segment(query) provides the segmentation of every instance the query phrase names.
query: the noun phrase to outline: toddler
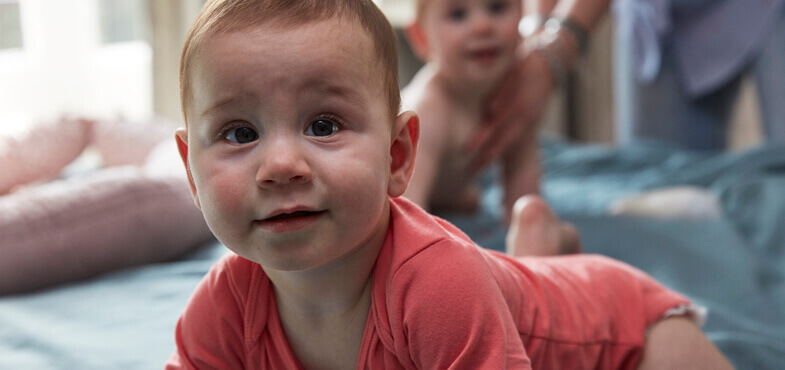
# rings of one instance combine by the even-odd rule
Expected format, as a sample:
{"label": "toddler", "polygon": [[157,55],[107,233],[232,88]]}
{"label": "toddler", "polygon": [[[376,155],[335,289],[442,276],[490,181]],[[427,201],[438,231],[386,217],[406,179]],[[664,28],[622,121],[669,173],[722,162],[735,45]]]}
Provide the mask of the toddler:
{"label": "toddler", "polygon": [[181,95],[187,128],[176,131],[177,145],[188,172],[191,191],[209,226],[221,242],[234,252],[217,262],[200,283],[176,325],[176,349],[166,368],[269,369],[323,368],[424,369],[632,368],[638,365],[683,368],[698,365],[716,369],[729,366],[722,356],[683,313],[690,303],[629,266],[599,256],[552,257],[521,260],[478,247],[454,227],[403,198],[415,162],[419,125],[416,113],[399,111],[395,36],[389,23],[371,0],[208,0],[189,32],[181,58]]}
{"label": "toddler", "polygon": [[[478,201],[477,177],[471,174],[465,145],[482,119],[482,103],[511,67],[520,38],[518,28],[522,13],[521,0],[417,0],[416,5],[416,20],[406,28],[406,35],[413,50],[426,64],[402,92],[403,107],[417,112],[421,120],[420,150],[413,177],[405,195],[424,208],[438,213],[469,212],[476,210]],[[535,132],[517,137],[514,149],[503,153],[500,159],[505,220],[509,222],[514,202],[523,195],[538,192],[539,167]]]}
{"label": "toddler", "polygon": [[[521,222],[511,218],[516,200],[523,209],[531,202],[521,197],[539,192],[539,162],[536,132],[525,132],[517,138],[512,150],[505,151],[500,159],[502,198],[501,204],[496,203],[493,197],[483,196],[497,181],[494,171],[488,170],[477,176],[470,167],[466,146],[482,119],[482,107],[484,100],[511,68],[520,39],[518,27],[522,12],[520,0],[417,0],[416,5],[416,19],[406,29],[406,35],[413,49],[426,63],[402,92],[403,107],[417,112],[421,122],[420,145],[414,172],[405,196],[425,209],[451,221],[485,247],[490,249],[515,248],[525,255],[552,255],[578,252],[581,248],[577,230],[570,223],[550,222],[556,218],[537,210],[522,210],[536,219],[530,221],[548,226],[540,243],[511,243],[528,232],[518,228]],[[528,196],[538,203],[540,198]],[[540,220],[547,216],[552,220]]]}

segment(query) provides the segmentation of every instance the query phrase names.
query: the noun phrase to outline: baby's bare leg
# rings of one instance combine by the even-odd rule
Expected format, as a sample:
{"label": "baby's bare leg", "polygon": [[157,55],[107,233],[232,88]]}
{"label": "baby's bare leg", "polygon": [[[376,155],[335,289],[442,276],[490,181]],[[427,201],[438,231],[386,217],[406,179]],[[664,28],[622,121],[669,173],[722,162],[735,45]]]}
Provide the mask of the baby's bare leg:
{"label": "baby's bare leg", "polygon": [[579,253],[581,249],[581,243],[577,230],[570,224],[562,222],[541,198],[535,195],[528,195],[519,198],[514,204],[512,218],[506,241],[507,254],[517,257],[526,256],[542,256]]}
{"label": "baby's bare leg", "polygon": [[643,358],[639,366],[640,370],[655,369],[733,369],[733,367],[723,355],[705,335],[700,331],[698,327],[685,317],[672,317],[660,321],[649,327],[649,331],[644,348]]}

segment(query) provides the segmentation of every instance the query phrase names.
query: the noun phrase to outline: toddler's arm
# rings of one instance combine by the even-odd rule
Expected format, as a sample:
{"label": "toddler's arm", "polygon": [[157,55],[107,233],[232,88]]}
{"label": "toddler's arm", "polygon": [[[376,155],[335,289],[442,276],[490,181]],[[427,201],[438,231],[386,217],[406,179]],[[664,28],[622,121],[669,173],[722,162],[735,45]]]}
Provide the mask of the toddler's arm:
{"label": "toddler's arm", "polygon": [[418,95],[420,101],[406,103],[413,106],[420,119],[420,133],[416,159],[412,176],[404,196],[425,209],[429,209],[430,196],[434,186],[445,142],[445,133],[447,117],[443,114],[439,100],[432,97],[426,97],[425,93]]}
{"label": "toddler's arm", "polygon": [[505,207],[505,222],[510,223],[512,211],[515,202],[521,197],[528,194],[539,194],[540,168],[540,161],[538,153],[538,142],[535,130],[521,137],[516,144],[503,155],[502,160],[503,203]]}

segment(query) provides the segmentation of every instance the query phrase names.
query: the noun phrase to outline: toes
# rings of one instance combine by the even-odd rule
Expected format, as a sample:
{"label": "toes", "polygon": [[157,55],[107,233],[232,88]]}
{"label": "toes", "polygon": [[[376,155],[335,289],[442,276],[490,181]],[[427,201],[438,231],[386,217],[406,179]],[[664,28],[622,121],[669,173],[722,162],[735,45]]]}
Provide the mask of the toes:
{"label": "toes", "polygon": [[582,245],[578,231],[573,225],[561,222],[556,215],[543,199],[536,195],[529,195],[519,198],[515,203],[513,209],[513,216],[506,242],[508,253],[516,257],[538,255],[543,256],[552,255],[582,253]]}
{"label": "toes", "polygon": [[554,255],[559,254],[560,235],[559,220],[544,201],[537,195],[527,195],[518,199],[513,208],[513,217],[506,241],[508,253],[516,257],[538,255]]}
{"label": "toes", "polygon": [[561,254],[577,254],[582,253],[582,243],[578,231],[573,224],[566,223],[561,224]]}
{"label": "toes", "polygon": [[524,227],[527,225],[535,224],[547,219],[555,219],[555,216],[550,208],[543,199],[536,195],[527,195],[519,198],[515,203],[513,207],[513,221],[512,226]]}

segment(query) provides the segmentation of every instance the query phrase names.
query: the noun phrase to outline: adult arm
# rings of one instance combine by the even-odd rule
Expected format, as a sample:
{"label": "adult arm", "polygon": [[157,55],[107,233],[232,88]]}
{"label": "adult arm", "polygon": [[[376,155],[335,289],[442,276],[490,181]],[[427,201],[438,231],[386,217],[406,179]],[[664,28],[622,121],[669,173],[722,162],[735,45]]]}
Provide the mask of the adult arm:
{"label": "adult arm", "polygon": [[[570,69],[579,55],[579,42],[570,31],[562,29],[556,33],[556,38],[542,32],[541,27],[519,45],[516,55],[516,60],[507,77],[502,79],[499,85],[487,99],[484,109],[484,121],[473,135],[468,144],[468,148],[471,154],[470,168],[474,171],[478,171],[497,158],[522,136],[536,135],[538,125],[552,93],[557,85],[556,80],[558,76],[549,64],[549,59],[557,59],[562,68],[566,70]],[[525,0],[525,13],[530,14],[536,13],[559,19],[569,19],[583,29],[590,30],[609,7],[610,0]]]}

